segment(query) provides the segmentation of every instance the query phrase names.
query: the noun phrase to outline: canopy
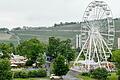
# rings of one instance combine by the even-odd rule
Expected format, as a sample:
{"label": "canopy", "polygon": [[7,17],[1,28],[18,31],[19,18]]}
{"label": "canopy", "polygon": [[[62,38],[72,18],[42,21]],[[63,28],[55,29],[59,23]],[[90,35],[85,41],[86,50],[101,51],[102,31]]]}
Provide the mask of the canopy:
{"label": "canopy", "polygon": [[78,62],[78,63],[83,64],[96,65],[98,65],[98,63],[97,63],[92,60],[81,60],[79,61]]}

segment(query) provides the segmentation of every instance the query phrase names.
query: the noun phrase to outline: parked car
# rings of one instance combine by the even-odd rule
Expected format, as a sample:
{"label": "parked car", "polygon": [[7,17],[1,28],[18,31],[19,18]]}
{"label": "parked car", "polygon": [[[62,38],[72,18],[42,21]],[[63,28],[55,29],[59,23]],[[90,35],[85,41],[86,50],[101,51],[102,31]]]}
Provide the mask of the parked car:
{"label": "parked car", "polygon": [[51,74],[50,79],[53,80],[63,80],[62,76],[55,76],[55,74]]}

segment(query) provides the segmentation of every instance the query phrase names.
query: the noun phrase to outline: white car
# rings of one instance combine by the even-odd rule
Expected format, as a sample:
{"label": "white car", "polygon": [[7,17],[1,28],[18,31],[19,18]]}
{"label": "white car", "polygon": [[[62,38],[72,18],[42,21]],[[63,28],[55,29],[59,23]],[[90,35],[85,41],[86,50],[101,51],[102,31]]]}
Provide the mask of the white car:
{"label": "white car", "polygon": [[62,80],[64,79],[60,76],[55,76],[55,74],[51,74],[50,79],[53,80]]}

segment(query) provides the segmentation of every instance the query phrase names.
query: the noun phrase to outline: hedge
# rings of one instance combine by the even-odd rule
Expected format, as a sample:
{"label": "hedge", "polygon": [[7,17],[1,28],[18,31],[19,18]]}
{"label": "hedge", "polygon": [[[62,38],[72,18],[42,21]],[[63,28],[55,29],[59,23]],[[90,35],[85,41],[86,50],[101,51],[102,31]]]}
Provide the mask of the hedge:
{"label": "hedge", "polygon": [[40,69],[38,70],[29,70],[31,71],[27,70],[15,71],[14,72],[14,78],[33,78],[42,77],[46,77],[47,76],[46,71],[45,69]]}

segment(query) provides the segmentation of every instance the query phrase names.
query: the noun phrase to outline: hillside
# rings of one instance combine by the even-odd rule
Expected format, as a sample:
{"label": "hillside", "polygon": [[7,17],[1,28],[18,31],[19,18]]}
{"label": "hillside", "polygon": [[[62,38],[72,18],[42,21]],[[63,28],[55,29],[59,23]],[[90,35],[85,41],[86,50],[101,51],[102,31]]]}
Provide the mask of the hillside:
{"label": "hillside", "polygon": [[[47,27],[49,28],[44,27],[40,27],[36,28],[38,27],[34,28],[35,27],[28,28],[30,27],[26,28],[25,27],[21,29],[19,29],[19,28],[15,30],[14,28],[12,31],[9,32],[13,34],[11,35],[12,34],[7,35],[9,34],[6,35],[5,33],[0,35],[0,37],[2,37],[0,40],[2,42],[11,42],[15,44],[19,43],[18,42],[18,38],[16,37],[19,37],[19,40],[22,41],[32,38],[36,37],[38,39],[41,41],[45,42],[46,43],[47,43],[50,36],[53,36],[59,38],[63,40],[67,39],[71,39],[72,41],[72,45],[75,46],[75,38],[76,34],[80,34],[80,31],[81,27],[80,23],[68,23],[66,24],[67,23],[63,24],[56,25],[53,27]],[[117,48],[117,38],[120,37],[120,26],[119,28],[120,24],[120,19],[114,19],[115,23],[115,29],[116,27],[115,32],[115,39],[114,48]],[[15,36],[16,35],[18,36]]]}

